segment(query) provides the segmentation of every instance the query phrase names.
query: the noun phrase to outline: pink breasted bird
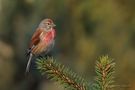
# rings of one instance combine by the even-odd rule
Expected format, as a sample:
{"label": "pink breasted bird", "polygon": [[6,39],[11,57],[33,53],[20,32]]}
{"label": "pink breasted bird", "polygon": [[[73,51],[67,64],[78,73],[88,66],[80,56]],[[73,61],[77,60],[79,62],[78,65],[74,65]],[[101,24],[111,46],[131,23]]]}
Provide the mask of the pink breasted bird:
{"label": "pink breasted bird", "polygon": [[31,39],[30,45],[29,49],[27,53],[29,55],[28,64],[27,62],[26,72],[29,72],[29,69],[33,54],[34,55],[39,55],[43,53],[47,54],[52,48],[53,48],[56,34],[54,27],[56,26],[51,19],[44,19],[44,21],[43,19],[34,33]]}

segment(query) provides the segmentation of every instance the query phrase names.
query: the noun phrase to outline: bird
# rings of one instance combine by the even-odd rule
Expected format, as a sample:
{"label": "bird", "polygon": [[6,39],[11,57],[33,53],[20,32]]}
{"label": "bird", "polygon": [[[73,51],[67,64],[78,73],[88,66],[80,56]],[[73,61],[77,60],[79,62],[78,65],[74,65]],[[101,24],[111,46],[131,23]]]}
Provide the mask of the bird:
{"label": "bird", "polygon": [[46,54],[51,51],[52,48],[54,47],[56,34],[56,30],[53,28],[56,26],[53,21],[52,19],[46,18],[47,19],[43,19],[38,26],[35,32],[34,32],[30,41],[29,49],[27,51],[27,56],[29,56],[29,57],[26,68],[26,73],[29,72],[30,64],[33,56],[37,56],[42,54]]}

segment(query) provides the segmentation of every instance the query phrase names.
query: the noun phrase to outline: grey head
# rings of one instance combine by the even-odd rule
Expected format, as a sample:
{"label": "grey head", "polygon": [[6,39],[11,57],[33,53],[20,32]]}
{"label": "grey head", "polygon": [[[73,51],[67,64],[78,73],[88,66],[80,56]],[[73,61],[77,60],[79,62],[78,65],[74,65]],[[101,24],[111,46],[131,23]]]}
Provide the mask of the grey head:
{"label": "grey head", "polygon": [[56,26],[52,20],[47,18],[47,19],[42,20],[40,24],[39,23],[39,28],[44,28],[44,30],[48,31],[52,30],[52,28]]}

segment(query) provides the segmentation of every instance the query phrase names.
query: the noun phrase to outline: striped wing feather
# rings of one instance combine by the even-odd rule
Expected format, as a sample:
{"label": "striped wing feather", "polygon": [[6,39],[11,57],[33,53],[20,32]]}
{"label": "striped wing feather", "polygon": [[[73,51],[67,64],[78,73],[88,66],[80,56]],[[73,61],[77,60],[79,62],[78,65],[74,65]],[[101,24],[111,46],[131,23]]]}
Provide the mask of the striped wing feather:
{"label": "striped wing feather", "polygon": [[40,34],[43,32],[42,29],[40,29],[36,30],[36,31],[33,35],[31,39],[30,48],[34,45],[35,47],[40,41]]}

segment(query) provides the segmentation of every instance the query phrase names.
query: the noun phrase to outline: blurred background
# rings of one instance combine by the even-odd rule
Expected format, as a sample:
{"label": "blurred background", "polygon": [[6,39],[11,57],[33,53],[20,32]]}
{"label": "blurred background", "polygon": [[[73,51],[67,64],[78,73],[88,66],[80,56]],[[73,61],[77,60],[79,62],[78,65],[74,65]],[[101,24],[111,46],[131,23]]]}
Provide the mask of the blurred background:
{"label": "blurred background", "polygon": [[117,90],[135,90],[135,0],[74,0],[0,0],[0,90],[65,90],[60,86],[55,84],[51,81],[41,76],[37,69],[36,71],[36,66],[33,64],[31,68],[30,75],[27,79],[25,76],[25,71],[27,60],[25,53],[28,47],[30,39],[33,33],[42,19],[46,18],[50,18],[54,20],[54,21],[57,26],[55,27],[57,31],[56,44],[53,50],[53,55],[57,60],[59,62],[71,68],[79,74],[84,76],[88,81],[92,82],[94,78],[95,74],[94,69],[95,61],[98,60],[99,56],[107,54],[115,60],[116,64],[116,71],[115,76],[116,84],[129,85],[131,88],[120,88]]}

